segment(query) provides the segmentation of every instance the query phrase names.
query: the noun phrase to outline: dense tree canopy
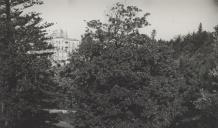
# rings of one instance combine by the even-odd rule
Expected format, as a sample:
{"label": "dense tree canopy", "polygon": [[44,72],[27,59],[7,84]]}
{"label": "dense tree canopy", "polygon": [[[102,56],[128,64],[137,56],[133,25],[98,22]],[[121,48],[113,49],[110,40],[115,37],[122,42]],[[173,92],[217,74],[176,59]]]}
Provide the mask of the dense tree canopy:
{"label": "dense tree canopy", "polygon": [[108,128],[169,128],[191,128],[195,127],[204,128],[214,128],[218,126],[217,109],[217,37],[218,27],[215,27],[215,32],[205,32],[201,23],[199,26],[198,31],[184,36],[180,36],[176,39],[169,41],[159,40],[155,40],[156,31],[154,30],[150,37],[144,34],[140,34],[138,30],[149,25],[147,19],[148,13],[144,15],[140,15],[141,10],[134,6],[129,6],[125,7],[123,4],[117,3],[110,11],[108,15],[108,23],[103,23],[98,20],[93,20],[87,23],[88,28],[82,39],[81,44],[77,52],[72,55],[71,62],[62,73],[62,76],[69,81],[66,85],[70,88],[72,97],[73,97],[77,112],[72,119],[72,123],[77,128],[99,128],[103,127]]}
{"label": "dense tree canopy", "polygon": [[94,20],[87,23],[89,28],[83,37],[80,47],[76,53],[72,55],[71,62],[67,67],[63,75],[66,77],[72,79],[69,85],[72,90],[72,94],[75,98],[75,103],[77,107],[77,112],[75,115],[75,119],[72,119],[76,128],[94,128],[98,127],[115,128],[161,128],[169,126],[176,116],[180,116],[186,108],[182,106],[185,93],[187,91],[184,78],[177,69],[178,65],[173,59],[173,49],[169,49],[167,42],[156,41],[144,34],[140,34],[138,29],[146,26],[149,24],[146,18],[148,14],[142,15],[142,17],[139,16],[140,9],[134,6],[126,7],[118,2],[111,10],[112,14],[108,15],[108,23],[104,23]]}
{"label": "dense tree canopy", "polygon": [[215,32],[207,32],[202,30],[202,25],[200,23],[198,31],[187,35],[172,42],[175,52],[176,57],[174,58],[180,63],[179,68],[184,76],[187,84],[191,89],[189,93],[186,97],[185,101],[188,108],[188,112],[184,113],[183,117],[179,117],[180,123],[177,122],[177,125],[181,123],[180,128],[190,128],[194,127],[205,128],[214,128],[218,126],[217,122],[218,120],[218,114],[217,103],[218,105],[217,96],[218,87],[217,80],[217,63],[218,65],[217,52],[217,27],[215,27]]}
{"label": "dense tree canopy", "polygon": [[[24,13],[26,9],[35,5],[43,3],[39,0],[1,0],[0,3],[0,112],[0,128],[55,128],[54,124],[58,122],[58,117],[45,111],[45,110],[54,108],[71,109],[76,110],[76,113],[63,116],[77,128],[217,128],[218,124],[218,31],[218,25],[213,33],[205,31],[201,22],[197,31],[177,38],[170,41],[155,40],[156,30],[153,30],[150,36],[140,33],[139,29],[147,27],[150,24],[146,18],[151,14],[147,13],[143,14],[142,10],[134,6],[126,6],[120,3],[115,4],[107,14],[108,21],[104,23],[99,20],[94,20],[87,22],[87,29],[82,38],[80,46],[71,56],[69,64],[64,67],[55,67],[51,68],[51,63],[48,59],[49,54],[36,52],[52,48],[46,42],[51,38],[47,36],[46,28],[50,27],[53,24],[47,23],[43,23],[39,13],[32,12],[28,13]],[[63,95],[65,99],[60,101]]]}

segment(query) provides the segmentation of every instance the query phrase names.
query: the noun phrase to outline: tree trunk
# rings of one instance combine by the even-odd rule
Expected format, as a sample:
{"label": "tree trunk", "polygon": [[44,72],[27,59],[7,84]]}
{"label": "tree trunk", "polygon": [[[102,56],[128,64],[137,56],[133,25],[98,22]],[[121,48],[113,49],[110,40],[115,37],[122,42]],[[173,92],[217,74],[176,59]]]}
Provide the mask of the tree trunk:
{"label": "tree trunk", "polygon": [[6,14],[6,21],[7,35],[8,41],[10,41],[10,36],[11,38],[10,34],[11,36],[11,23],[10,25],[11,21],[11,13],[10,9],[11,11],[10,6],[10,0],[5,0],[5,4],[6,8],[5,12]]}

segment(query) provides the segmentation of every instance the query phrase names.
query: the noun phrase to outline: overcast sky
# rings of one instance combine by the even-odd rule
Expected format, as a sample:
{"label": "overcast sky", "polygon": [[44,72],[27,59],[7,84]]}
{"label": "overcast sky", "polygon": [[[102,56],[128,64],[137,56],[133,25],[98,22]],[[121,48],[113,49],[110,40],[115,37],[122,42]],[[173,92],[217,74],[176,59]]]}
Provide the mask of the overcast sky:
{"label": "overcast sky", "polygon": [[169,39],[174,37],[179,34],[185,34],[192,31],[196,30],[200,22],[202,22],[204,28],[209,31],[212,31],[214,26],[218,24],[218,4],[217,0],[44,0],[44,4],[39,6],[34,7],[33,9],[42,13],[42,16],[46,21],[55,23],[52,29],[61,29],[66,30],[71,38],[80,39],[82,33],[84,33],[86,25],[85,20],[89,21],[95,19],[105,20],[105,16],[106,12],[110,9],[112,5],[119,1],[127,5],[135,5],[142,9],[145,12],[151,13],[148,19],[151,24],[152,25],[143,31],[149,33],[153,29],[157,29],[157,37],[164,39]]}

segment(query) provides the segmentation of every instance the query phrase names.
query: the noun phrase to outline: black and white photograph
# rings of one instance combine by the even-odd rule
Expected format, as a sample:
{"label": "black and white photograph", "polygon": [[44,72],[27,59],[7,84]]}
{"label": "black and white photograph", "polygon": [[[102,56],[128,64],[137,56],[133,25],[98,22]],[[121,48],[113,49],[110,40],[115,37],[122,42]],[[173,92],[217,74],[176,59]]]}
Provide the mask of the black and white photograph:
{"label": "black and white photograph", "polygon": [[0,128],[218,128],[218,0],[0,0]]}

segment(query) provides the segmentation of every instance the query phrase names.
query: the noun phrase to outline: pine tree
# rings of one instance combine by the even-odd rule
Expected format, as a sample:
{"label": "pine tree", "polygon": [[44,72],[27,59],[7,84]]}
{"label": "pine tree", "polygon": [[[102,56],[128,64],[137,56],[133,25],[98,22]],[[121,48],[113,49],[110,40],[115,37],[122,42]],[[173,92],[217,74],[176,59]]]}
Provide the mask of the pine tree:
{"label": "pine tree", "polygon": [[42,4],[42,1],[36,0],[5,0],[0,2],[0,22],[1,26],[0,39],[0,51],[0,92],[1,114],[0,119],[1,123],[0,126],[4,128],[45,128],[54,127],[53,123],[57,122],[57,115],[51,115],[43,109],[57,108],[57,87],[56,89],[57,84],[53,82],[52,75],[53,77],[53,72],[50,70],[51,64],[48,58],[48,54],[31,54],[31,51],[36,51],[45,50],[50,48],[46,43],[49,38],[46,32],[46,28],[53,24],[46,23],[42,24],[42,20],[38,13],[32,12],[25,14],[23,12],[24,10],[37,4]]}
{"label": "pine tree", "polygon": [[155,40],[156,34],[156,30],[152,30],[151,37],[152,40]]}
{"label": "pine tree", "polygon": [[201,33],[203,30],[202,23],[200,23],[198,29],[198,33]]}

